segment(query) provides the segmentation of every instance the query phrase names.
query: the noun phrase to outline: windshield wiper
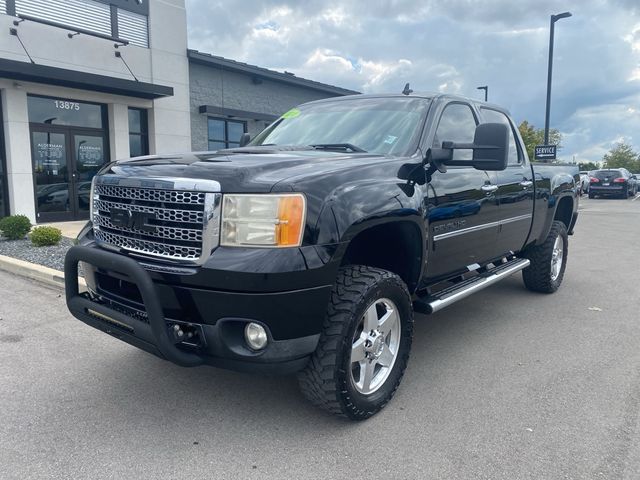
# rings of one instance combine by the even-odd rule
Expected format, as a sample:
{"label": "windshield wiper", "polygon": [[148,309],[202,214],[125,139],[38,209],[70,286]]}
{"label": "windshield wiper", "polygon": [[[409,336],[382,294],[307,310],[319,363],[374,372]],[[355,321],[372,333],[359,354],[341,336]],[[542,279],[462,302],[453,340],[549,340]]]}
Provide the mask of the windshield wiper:
{"label": "windshield wiper", "polygon": [[349,143],[336,143],[332,144],[315,144],[309,145],[313,148],[319,150],[330,150],[345,151],[349,150],[356,153],[366,153],[366,150]]}

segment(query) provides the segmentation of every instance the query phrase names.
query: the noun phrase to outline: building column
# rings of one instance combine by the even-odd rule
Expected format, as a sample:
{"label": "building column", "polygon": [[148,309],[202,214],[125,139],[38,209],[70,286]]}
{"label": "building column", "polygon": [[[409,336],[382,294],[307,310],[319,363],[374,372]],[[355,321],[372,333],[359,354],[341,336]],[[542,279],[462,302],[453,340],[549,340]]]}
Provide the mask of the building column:
{"label": "building column", "polygon": [[109,131],[110,153],[111,161],[122,159],[130,158],[129,137],[128,112],[128,106],[123,104],[108,104]]}
{"label": "building column", "polygon": [[173,96],[153,100],[153,108],[149,110],[149,146],[151,154],[162,154],[180,152],[187,152],[191,150],[191,134],[190,123],[191,117],[189,87],[189,64],[187,56],[187,28],[185,4],[184,0],[149,2],[150,22],[149,26],[151,42],[149,51],[151,55],[151,82],[171,86],[174,91]]}
{"label": "building column", "polygon": [[27,99],[27,92],[18,88],[7,88],[2,90],[3,121],[6,150],[6,156],[10,213],[26,215],[32,223],[36,223],[36,215],[34,181],[31,154],[31,142],[29,126]]}

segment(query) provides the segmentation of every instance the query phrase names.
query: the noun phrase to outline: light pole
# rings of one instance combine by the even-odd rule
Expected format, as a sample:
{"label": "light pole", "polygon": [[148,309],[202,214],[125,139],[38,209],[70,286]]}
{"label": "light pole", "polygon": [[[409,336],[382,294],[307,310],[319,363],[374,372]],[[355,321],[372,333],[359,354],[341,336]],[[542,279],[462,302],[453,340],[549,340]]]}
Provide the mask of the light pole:
{"label": "light pole", "polygon": [[550,16],[550,38],[549,45],[548,68],[547,88],[545,121],[544,144],[548,146],[549,140],[549,132],[550,110],[551,86],[552,75],[553,59],[554,33],[554,26],[557,21],[561,19],[570,17],[573,15],[569,12],[564,12],[560,14]]}
{"label": "light pole", "polygon": [[479,90],[484,90],[484,101],[486,102],[488,99],[488,86],[480,86],[476,88]]}

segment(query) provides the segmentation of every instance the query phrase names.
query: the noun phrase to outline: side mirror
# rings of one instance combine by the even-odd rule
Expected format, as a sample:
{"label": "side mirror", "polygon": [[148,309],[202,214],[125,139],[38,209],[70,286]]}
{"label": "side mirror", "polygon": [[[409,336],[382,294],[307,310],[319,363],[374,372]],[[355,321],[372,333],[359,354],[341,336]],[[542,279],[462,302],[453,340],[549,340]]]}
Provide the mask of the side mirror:
{"label": "side mirror", "polygon": [[243,133],[240,139],[239,146],[242,147],[246,146],[251,140],[250,134],[248,133]]}
{"label": "side mirror", "polygon": [[481,170],[498,171],[506,169],[508,163],[509,143],[509,130],[508,126],[500,123],[487,123],[478,125],[474,137],[474,144],[473,157],[474,167]]}
{"label": "side mirror", "polygon": [[[479,170],[498,171],[506,169],[508,161],[509,137],[509,129],[506,125],[499,123],[485,123],[477,126],[474,135],[474,142],[470,144],[457,143],[446,141],[442,143],[442,149],[433,149],[441,151],[435,153],[439,161],[446,165],[459,166],[471,166]],[[472,160],[453,160],[453,151],[456,149],[473,149],[473,155]]]}

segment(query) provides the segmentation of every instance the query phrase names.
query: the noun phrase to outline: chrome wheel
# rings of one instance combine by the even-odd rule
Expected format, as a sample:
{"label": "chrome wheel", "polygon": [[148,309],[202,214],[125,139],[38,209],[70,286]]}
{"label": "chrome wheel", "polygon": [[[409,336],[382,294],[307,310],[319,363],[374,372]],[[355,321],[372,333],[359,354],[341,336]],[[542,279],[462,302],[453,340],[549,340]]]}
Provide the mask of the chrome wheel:
{"label": "chrome wheel", "polygon": [[558,236],[555,240],[552,253],[551,266],[551,280],[554,281],[559,277],[562,268],[563,258],[563,240],[561,236]]}
{"label": "chrome wheel", "polygon": [[383,298],[377,300],[367,308],[355,332],[352,343],[350,362],[350,376],[353,386],[359,393],[367,395],[374,393],[385,383],[394,366],[399,351],[401,332],[401,324],[398,311],[395,304],[389,299]]}

